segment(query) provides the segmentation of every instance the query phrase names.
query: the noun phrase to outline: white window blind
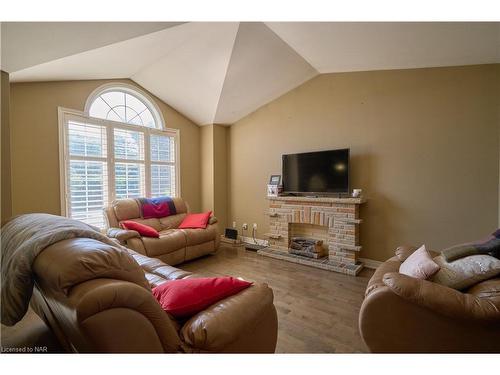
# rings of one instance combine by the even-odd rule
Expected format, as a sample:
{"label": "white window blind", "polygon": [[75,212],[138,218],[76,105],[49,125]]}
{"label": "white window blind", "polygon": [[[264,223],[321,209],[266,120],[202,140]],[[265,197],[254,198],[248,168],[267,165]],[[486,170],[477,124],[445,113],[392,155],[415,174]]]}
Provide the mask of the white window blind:
{"label": "white window blind", "polygon": [[115,199],[143,197],[174,196],[179,195],[178,162],[178,132],[174,130],[161,130],[130,123],[124,123],[94,118],[77,111],[60,109],[61,159],[61,184],[63,215],[103,228],[104,224],[103,209]]}
{"label": "white window blind", "polygon": [[151,161],[151,195],[154,197],[165,195],[174,196],[176,195],[176,188],[175,183],[176,179],[175,172],[175,138],[171,136],[155,135],[151,135],[150,143]]}
{"label": "white window blind", "polygon": [[107,144],[106,129],[102,126],[80,122],[68,121],[68,143],[69,148],[68,153],[69,161],[68,165],[69,169],[68,174],[68,203],[70,216],[75,219],[80,220],[96,226],[102,227],[104,223],[102,213],[102,209],[108,202]]}

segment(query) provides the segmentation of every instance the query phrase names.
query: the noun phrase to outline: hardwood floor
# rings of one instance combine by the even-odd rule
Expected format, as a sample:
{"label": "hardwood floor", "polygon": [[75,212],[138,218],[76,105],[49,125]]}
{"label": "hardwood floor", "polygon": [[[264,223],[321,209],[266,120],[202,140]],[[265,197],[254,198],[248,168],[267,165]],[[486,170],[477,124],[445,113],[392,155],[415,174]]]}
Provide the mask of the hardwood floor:
{"label": "hardwood floor", "polygon": [[274,290],[274,301],[278,314],[279,329],[278,334],[277,353],[350,353],[367,351],[358,331],[358,315],[367,283],[374,271],[365,268],[358,276],[354,277],[261,256],[251,251],[247,251],[243,248],[222,244],[219,253],[179,265],[180,268],[206,276],[218,276],[223,275],[238,276],[248,280],[267,283]]}

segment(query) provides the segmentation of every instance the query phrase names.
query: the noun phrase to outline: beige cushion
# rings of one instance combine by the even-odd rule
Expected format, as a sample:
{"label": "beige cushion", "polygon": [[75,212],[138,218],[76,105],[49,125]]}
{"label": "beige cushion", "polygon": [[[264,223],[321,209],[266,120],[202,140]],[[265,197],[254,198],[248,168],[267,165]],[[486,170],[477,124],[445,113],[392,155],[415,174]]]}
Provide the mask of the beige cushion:
{"label": "beige cushion", "polygon": [[85,238],[75,238],[58,242],[46,248],[41,255],[37,257],[34,263],[34,269],[37,276],[42,279],[45,286],[57,291],[61,290],[66,293],[75,285],[95,278],[107,278],[128,281],[149,288],[144,276],[144,272],[125,248],[117,248],[93,239]]}
{"label": "beige cushion", "polygon": [[178,198],[172,198],[174,204],[176,209],[176,213],[179,214],[186,213],[189,211],[187,203],[181,198],[177,197]]}
{"label": "beige cushion", "polygon": [[399,272],[408,276],[424,280],[427,279],[439,271],[440,267],[431,257],[427,251],[425,245],[423,245],[411,254],[401,265],[399,269]]}
{"label": "beige cushion", "polygon": [[473,255],[447,263],[441,255],[434,258],[434,261],[442,268],[430,279],[434,282],[459,290],[469,287],[482,281],[494,277],[500,273],[500,260],[488,255]]}
{"label": "beige cushion", "polygon": [[112,204],[116,217],[120,221],[127,220],[141,217],[140,209],[138,204],[135,199],[121,199],[113,202]]}
{"label": "beige cushion", "polygon": [[182,214],[178,214],[165,217],[159,219],[161,226],[162,224],[162,229],[176,229],[184,219],[185,218],[187,214],[185,213],[180,213]]}
{"label": "beige cushion", "polygon": [[182,229],[178,230],[185,233],[187,240],[187,246],[196,245],[215,240],[217,233],[216,228],[208,225],[206,229]]}
{"label": "beige cushion", "polygon": [[160,231],[160,238],[142,237],[142,239],[147,255],[153,257],[170,253],[175,251],[186,247],[186,237],[184,233],[180,230],[171,229],[167,230]]}

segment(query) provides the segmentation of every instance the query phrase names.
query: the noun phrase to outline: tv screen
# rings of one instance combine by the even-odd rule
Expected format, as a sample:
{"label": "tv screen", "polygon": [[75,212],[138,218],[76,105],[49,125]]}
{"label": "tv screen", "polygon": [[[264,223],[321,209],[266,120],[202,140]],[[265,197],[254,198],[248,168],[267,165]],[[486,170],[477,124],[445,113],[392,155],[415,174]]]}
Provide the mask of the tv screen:
{"label": "tv screen", "polygon": [[349,149],[334,150],[294,154],[282,155],[283,192],[287,193],[349,193]]}

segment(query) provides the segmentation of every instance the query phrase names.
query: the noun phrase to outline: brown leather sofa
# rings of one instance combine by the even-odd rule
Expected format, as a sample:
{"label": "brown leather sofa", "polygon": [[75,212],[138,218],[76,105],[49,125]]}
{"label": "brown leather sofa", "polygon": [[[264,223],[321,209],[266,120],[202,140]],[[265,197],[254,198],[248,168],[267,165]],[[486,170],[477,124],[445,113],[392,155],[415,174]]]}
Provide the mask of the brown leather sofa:
{"label": "brown leather sofa", "polygon": [[[151,257],[157,258],[170,265],[174,265],[209,254],[214,253],[219,249],[220,237],[218,232],[217,219],[212,216],[206,229],[177,229],[189,211],[187,203],[181,198],[173,198],[177,214],[162,218],[154,218],[146,219],[142,218],[138,202],[134,199],[125,199],[117,200],[104,210],[108,236],[118,239],[123,245],[141,254]],[[160,234],[160,238],[141,237],[137,231],[120,229],[120,221],[129,220],[141,223],[155,228]]]}
{"label": "brown leather sofa", "polygon": [[158,260],[124,249],[118,249],[92,239],[74,238],[51,245],[38,255],[33,265],[35,276],[35,286],[31,305],[33,309],[51,328],[62,347],[71,352],[112,353],[235,353],[272,353],[275,349],[277,337],[277,316],[273,301],[273,291],[265,284],[255,284],[239,293],[218,302],[187,320],[178,320],[165,313],[151,293],[151,288],[169,280],[196,277],[188,272],[169,266]]}
{"label": "brown leather sofa", "polygon": [[[401,263],[417,248],[408,246],[397,248],[396,255],[379,266],[369,282],[359,316],[359,326],[362,337],[370,351],[382,353],[452,353],[471,352],[475,353],[492,352],[500,352],[500,278],[491,279],[477,284],[464,291],[458,291],[429,281],[416,279],[398,273]],[[439,255],[433,252],[433,256]]]}

